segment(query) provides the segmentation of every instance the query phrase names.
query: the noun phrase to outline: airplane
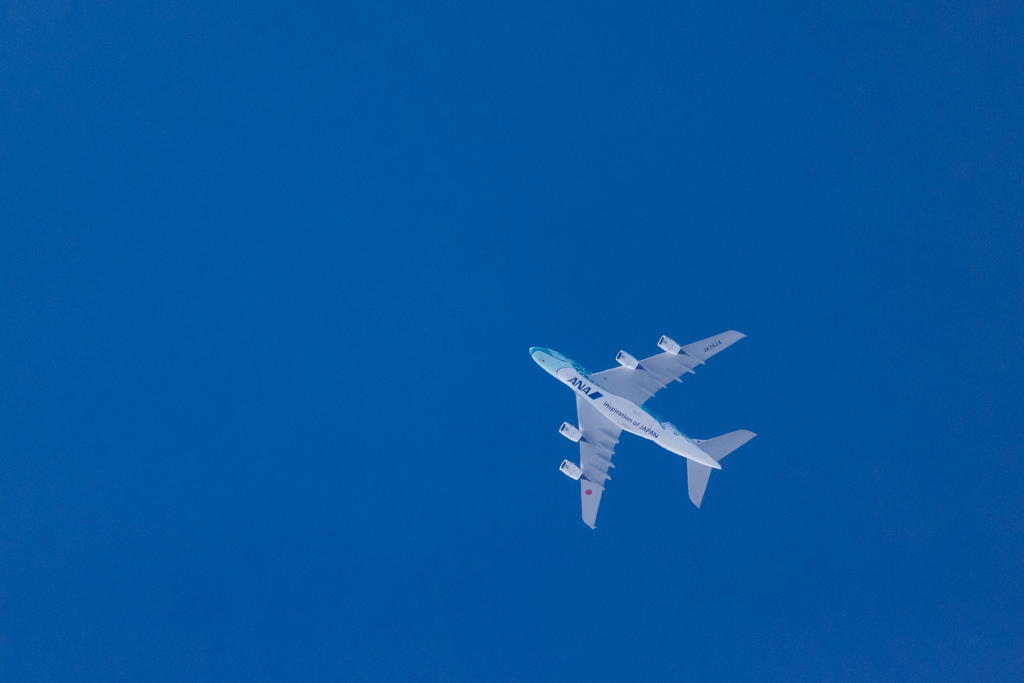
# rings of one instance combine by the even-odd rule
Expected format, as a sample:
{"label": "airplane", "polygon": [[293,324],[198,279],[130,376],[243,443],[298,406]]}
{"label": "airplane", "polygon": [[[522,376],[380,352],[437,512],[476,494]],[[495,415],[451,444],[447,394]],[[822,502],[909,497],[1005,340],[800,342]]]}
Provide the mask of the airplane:
{"label": "airplane", "polygon": [[616,356],[619,367],[591,374],[579,364],[553,350],[537,347],[530,348],[530,355],[538,365],[573,390],[576,395],[579,429],[565,421],[559,430],[562,435],[580,445],[580,465],[564,460],[559,469],[570,478],[581,482],[582,521],[594,529],[599,505],[605,486],[615,447],[623,430],[653,441],[660,446],[687,459],[688,491],[691,500],[699,509],[712,469],[721,469],[720,460],[756,436],[752,431],[740,430],[707,440],[692,439],[644,406],[645,402],[673,381],[683,382],[680,377],[747,335],[735,331],[728,331],[713,337],[683,346],[663,335],[657,344],[662,353],[640,361],[622,350]]}

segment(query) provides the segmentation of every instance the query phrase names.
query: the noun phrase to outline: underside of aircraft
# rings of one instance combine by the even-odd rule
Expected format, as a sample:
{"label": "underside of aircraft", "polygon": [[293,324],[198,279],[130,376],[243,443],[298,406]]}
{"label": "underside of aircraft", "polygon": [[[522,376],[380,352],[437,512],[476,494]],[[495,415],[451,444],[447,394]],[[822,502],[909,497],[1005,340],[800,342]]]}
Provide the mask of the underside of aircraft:
{"label": "underside of aircraft", "polygon": [[691,501],[700,507],[712,469],[722,469],[718,461],[756,436],[752,431],[740,430],[707,440],[690,439],[672,424],[650,411],[644,404],[659,391],[688,373],[694,373],[696,367],[745,336],[739,332],[729,331],[682,347],[664,335],[657,344],[663,352],[640,361],[622,350],[616,356],[619,367],[592,374],[575,362],[555,351],[534,346],[530,351],[535,362],[574,391],[576,395],[579,427],[564,422],[559,432],[580,445],[580,465],[564,460],[559,470],[581,483],[582,520],[594,529],[598,509],[612,465],[612,457],[622,431],[629,431],[687,459],[688,490]]}

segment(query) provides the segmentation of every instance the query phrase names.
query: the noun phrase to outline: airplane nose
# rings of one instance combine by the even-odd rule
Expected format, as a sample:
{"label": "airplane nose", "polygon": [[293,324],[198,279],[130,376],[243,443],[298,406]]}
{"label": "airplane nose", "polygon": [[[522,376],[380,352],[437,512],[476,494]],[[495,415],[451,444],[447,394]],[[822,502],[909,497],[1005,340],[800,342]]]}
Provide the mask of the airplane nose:
{"label": "airplane nose", "polygon": [[550,349],[539,347],[530,348],[531,356],[535,362],[549,373],[556,376],[556,373],[561,369],[572,365],[571,361]]}

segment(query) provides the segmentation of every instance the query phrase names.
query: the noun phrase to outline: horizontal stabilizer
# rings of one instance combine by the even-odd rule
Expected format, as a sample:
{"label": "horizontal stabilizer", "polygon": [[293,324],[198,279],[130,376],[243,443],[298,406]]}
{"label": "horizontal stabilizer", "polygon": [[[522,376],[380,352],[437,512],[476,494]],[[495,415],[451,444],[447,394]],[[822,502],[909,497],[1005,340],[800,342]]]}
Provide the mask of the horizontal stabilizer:
{"label": "horizontal stabilizer", "polygon": [[[753,438],[756,434],[747,430],[739,430],[712,439],[704,440],[692,440],[695,444],[717,462]],[[712,468],[691,459],[687,459],[687,469],[689,496],[692,502],[699,508],[708,483]]]}
{"label": "horizontal stabilizer", "polygon": [[712,457],[715,461],[719,461],[727,455],[746,443],[757,435],[749,430],[739,430],[721,436],[706,440],[698,440],[694,439],[693,441],[699,448]]}
{"label": "horizontal stabilizer", "polygon": [[709,479],[712,468],[692,460],[686,459],[687,469],[689,495],[692,502],[699,508]]}

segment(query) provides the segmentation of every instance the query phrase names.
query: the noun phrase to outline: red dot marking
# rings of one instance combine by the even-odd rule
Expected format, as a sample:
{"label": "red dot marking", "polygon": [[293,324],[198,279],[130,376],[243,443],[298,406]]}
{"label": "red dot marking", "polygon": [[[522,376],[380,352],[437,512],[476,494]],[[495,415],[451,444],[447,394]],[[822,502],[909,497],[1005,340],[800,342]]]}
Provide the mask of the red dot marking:
{"label": "red dot marking", "polygon": [[587,491],[586,489],[586,495],[590,495],[592,494],[592,490],[588,489]]}

